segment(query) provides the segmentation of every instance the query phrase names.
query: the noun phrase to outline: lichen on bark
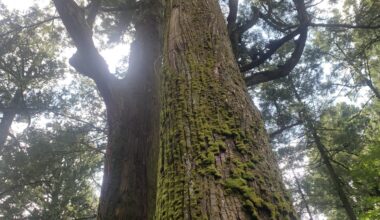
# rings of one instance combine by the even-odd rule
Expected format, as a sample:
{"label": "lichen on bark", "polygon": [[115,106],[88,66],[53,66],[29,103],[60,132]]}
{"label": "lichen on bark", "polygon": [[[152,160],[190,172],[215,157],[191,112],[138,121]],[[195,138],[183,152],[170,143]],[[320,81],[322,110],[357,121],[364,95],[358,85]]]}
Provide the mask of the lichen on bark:
{"label": "lichen on bark", "polygon": [[248,94],[234,58],[223,18],[216,0],[205,1],[201,0],[171,0],[165,4],[165,28],[163,54],[163,62],[161,74],[161,102],[160,151],[155,219],[296,219],[294,211],[281,181],[274,157],[269,147],[263,123]]}

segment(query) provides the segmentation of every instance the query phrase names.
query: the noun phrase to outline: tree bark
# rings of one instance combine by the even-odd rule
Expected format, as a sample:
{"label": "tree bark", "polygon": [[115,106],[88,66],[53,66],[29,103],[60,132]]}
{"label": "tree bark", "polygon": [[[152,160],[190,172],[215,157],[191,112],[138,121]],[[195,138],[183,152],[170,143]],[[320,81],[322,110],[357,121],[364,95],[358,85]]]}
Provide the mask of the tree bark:
{"label": "tree bark", "polygon": [[113,88],[114,95],[114,103],[107,105],[107,115],[109,130],[103,181],[98,215],[98,219],[115,220],[123,220],[127,219],[135,220],[152,219],[154,214],[156,180],[157,170],[159,127],[159,108],[158,73],[155,69],[160,62],[158,61],[160,48],[158,24],[153,16],[145,18],[143,22],[135,25],[136,31],[136,39],[132,45],[129,71],[128,76]]}
{"label": "tree bark", "polygon": [[[296,219],[290,200],[282,184],[275,159],[270,149],[262,120],[247,91],[232,52],[224,19],[217,0],[179,0],[165,1],[164,38],[160,39],[160,18],[158,1],[144,1],[149,3],[144,6],[144,15],[134,26],[136,30],[136,39],[132,46],[130,66],[126,79],[118,80],[110,75],[105,63],[94,46],[91,32],[82,16],[81,11],[73,0],[54,0],[57,9],[78,50],[71,60],[71,64],[81,73],[93,79],[106,103],[109,131],[109,141],[106,153],[103,183],[98,214],[98,219],[192,219],[196,218],[219,219]],[[160,79],[160,93],[155,68],[161,64]],[[158,106],[161,106],[160,129],[158,127]],[[163,60],[158,60],[161,46],[163,46]],[[159,163],[157,161],[158,149],[160,150]],[[160,135],[160,148],[156,144]],[[162,104],[157,103],[160,94]]]}
{"label": "tree bark", "polygon": [[251,101],[233,55],[225,22],[217,0],[171,0],[165,6],[165,28],[161,82],[160,148],[156,212],[156,219],[297,219],[291,203],[282,183],[274,156],[269,146],[268,139],[260,114]]}
{"label": "tree bark", "polygon": [[158,152],[159,108],[158,74],[155,68],[161,65],[158,61],[160,51],[160,13],[159,1],[142,0],[146,6],[140,10],[134,24],[136,39],[131,46],[130,67],[125,79],[118,79],[110,73],[106,63],[99,53],[92,39],[92,28],[87,20],[94,20],[94,15],[86,20],[83,10],[72,0],[53,0],[56,8],[77,49],[77,51],[70,60],[70,64],[80,73],[93,79],[106,105],[107,113],[107,121],[109,130],[104,169],[103,181],[97,219],[106,220],[130,219],[135,220],[152,219],[154,214],[156,181]]}

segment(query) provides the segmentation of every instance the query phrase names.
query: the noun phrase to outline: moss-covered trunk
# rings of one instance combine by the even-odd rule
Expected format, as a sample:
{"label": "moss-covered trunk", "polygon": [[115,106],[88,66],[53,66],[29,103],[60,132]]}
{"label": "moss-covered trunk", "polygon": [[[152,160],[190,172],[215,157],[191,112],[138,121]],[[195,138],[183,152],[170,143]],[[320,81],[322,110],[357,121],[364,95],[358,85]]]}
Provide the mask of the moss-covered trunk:
{"label": "moss-covered trunk", "polygon": [[262,119],[258,111],[254,106],[248,94],[233,55],[224,20],[217,0],[172,0],[165,3],[165,26],[162,73],[161,78],[161,111],[160,148],[156,212],[156,219],[282,219],[296,219],[289,197],[282,184],[279,172],[268,142]]}

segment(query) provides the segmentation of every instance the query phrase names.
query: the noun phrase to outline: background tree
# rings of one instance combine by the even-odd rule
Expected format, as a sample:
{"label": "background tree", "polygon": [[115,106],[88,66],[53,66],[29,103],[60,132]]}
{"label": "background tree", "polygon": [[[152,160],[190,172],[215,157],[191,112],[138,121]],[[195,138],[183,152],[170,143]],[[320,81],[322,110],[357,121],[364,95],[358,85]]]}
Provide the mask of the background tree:
{"label": "background tree", "polygon": [[30,122],[33,115],[51,108],[54,94],[52,85],[46,82],[53,82],[62,72],[62,63],[57,59],[59,50],[57,45],[60,39],[56,32],[48,31],[52,26],[48,24],[44,24],[38,27],[39,31],[32,27],[26,31],[19,27],[26,26],[33,26],[36,19],[45,16],[42,12],[36,9],[30,15],[25,18],[15,12],[9,12],[1,3],[0,8],[2,19],[0,44],[1,44],[0,75],[2,79],[0,85],[0,111],[2,114],[2,119],[0,123],[0,152],[1,152],[8,136],[10,135],[9,130],[14,120]]}
{"label": "background tree", "polygon": [[89,139],[87,128],[78,128],[62,127],[58,124],[50,124],[47,130],[32,129],[17,138],[19,142],[7,146],[2,156],[0,167],[1,190],[0,195],[1,202],[0,209],[0,215],[5,219],[23,218],[26,216],[30,219],[67,219],[71,218],[76,219],[87,217],[96,216],[97,199],[94,193],[95,187],[92,180],[99,171],[102,160],[102,154],[94,154],[94,147]]}

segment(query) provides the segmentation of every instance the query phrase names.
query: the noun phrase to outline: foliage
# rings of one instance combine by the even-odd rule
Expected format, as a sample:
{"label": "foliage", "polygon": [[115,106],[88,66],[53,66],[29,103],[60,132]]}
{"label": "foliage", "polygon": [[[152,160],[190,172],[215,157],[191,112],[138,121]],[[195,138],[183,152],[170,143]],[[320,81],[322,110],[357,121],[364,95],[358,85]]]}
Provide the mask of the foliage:
{"label": "foliage", "polygon": [[24,134],[18,137],[19,142],[7,146],[2,156],[0,164],[1,194],[0,215],[6,219],[22,218],[26,216],[30,219],[65,219],[94,216],[96,212],[97,198],[94,193],[95,187],[93,180],[101,167],[102,155],[93,150],[94,147],[87,136],[87,130],[82,128],[63,127],[58,124],[50,124],[46,130],[34,129],[30,129]]}

